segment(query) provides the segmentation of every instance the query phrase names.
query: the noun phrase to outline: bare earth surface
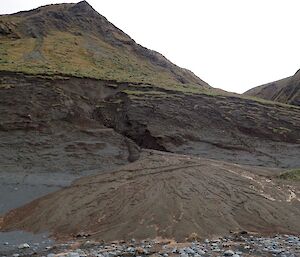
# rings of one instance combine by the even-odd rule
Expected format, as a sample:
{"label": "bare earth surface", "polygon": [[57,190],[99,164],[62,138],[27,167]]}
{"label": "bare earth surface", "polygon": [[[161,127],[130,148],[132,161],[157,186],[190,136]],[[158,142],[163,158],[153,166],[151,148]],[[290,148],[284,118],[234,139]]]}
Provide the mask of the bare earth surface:
{"label": "bare earth surface", "polygon": [[117,240],[135,238],[139,239],[161,237],[183,241],[195,232],[201,238],[214,235],[226,235],[232,230],[239,231],[243,230],[271,232],[296,233],[300,231],[299,215],[300,195],[299,184],[288,185],[275,178],[276,171],[272,170],[243,166],[205,159],[173,154],[146,151],[140,160],[116,170],[97,175],[76,180],[71,186],[41,198],[21,208],[11,211],[5,216],[1,225],[2,230],[22,229],[35,232],[51,231],[57,238],[75,234],[79,231],[83,231],[98,240]]}

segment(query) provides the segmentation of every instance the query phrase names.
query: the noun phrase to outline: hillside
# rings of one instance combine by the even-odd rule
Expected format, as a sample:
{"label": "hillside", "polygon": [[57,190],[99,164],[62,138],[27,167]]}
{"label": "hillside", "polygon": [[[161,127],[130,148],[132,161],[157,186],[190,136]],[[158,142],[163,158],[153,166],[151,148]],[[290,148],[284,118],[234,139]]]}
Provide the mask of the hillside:
{"label": "hillside", "polygon": [[160,54],[138,45],[127,35],[106,20],[85,1],[77,4],[52,5],[25,12],[0,17],[1,64],[0,70],[0,234],[12,231],[47,232],[59,239],[69,238],[81,232],[91,233],[96,240],[139,239],[162,237],[183,241],[191,234],[195,233],[200,237],[226,236],[232,230],[247,230],[259,233],[300,233],[298,218],[300,213],[300,182],[295,175],[300,166],[300,106],[233,94],[212,88],[192,73],[171,63]]}
{"label": "hillside", "polygon": [[287,78],[256,87],[249,90],[244,93],[245,96],[251,96],[261,98],[268,100],[275,101],[283,103],[296,105],[300,106],[300,71],[298,71],[292,76]]}
{"label": "hillside", "polygon": [[148,83],[154,85],[167,87],[187,85],[195,85],[201,89],[210,87],[206,83],[189,71],[176,66],[159,53],[145,48],[139,45],[126,34],[112,24],[104,17],[95,11],[85,0],[76,4],[47,5],[34,10],[8,15],[0,15],[0,70],[25,72],[29,74],[60,74],[109,80],[120,82]]}

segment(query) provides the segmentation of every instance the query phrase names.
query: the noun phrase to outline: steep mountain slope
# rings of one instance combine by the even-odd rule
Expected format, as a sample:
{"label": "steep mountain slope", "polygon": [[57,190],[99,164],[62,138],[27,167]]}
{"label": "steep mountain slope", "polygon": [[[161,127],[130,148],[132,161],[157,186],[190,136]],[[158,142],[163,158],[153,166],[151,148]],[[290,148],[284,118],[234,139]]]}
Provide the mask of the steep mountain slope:
{"label": "steep mountain slope", "polygon": [[17,13],[12,15],[0,15],[0,70],[15,71],[20,71],[32,74],[63,74],[124,82],[139,82],[168,87],[190,84],[195,85],[201,89],[210,87],[204,82],[189,71],[176,66],[159,53],[147,49],[137,44],[127,35],[108,21],[94,10],[85,0],[76,4],[65,4],[44,6],[31,11]]}
{"label": "steep mountain slope", "polygon": [[243,95],[256,97],[279,102],[296,105],[300,106],[300,70],[295,73],[295,75],[284,79],[263,85],[251,89],[244,93],[245,94]]}

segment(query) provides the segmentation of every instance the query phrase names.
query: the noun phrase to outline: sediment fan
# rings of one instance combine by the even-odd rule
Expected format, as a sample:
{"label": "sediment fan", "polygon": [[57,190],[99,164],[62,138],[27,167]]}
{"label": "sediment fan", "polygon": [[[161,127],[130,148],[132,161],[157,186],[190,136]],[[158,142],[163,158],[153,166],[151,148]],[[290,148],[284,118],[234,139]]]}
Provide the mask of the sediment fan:
{"label": "sediment fan", "polygon": [[192,234],[200,237],[227,234],[231,230],[247,230],[265,232],[300,233],[300,200],[299,185],[294,187],[285,185],[277,179],[269,179],[263,175],[269,176],[272,172],[265,169],[236,165],[223,162],[164,153],[153,151],[145,151],[140,161],[124,166],[116,171],[88,177],[77,180],[69,187],[36,200],[18,209],[9,212],[4,218],[2,224],[2,230],[23,229],[35,232],[39,232],[48,230],[58,237],[71,235],[83,231],[89,233],[96,239],[110,240],[135,238],[139,239],[160,237],[184,240]]}

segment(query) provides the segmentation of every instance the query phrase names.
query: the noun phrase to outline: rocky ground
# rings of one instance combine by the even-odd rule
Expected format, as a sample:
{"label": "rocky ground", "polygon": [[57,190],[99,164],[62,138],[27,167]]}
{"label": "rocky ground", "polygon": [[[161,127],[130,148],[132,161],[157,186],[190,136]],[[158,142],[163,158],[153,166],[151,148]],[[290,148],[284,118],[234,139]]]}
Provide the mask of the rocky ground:
{"label": "rocky ground", "polygon": [[78,235],[78,239],[64,243],[51,244],[45,240],[43,242],[30,244],[24,243],[17,245],[11,245],[7,242],[1,242],[5,246],[2,252],[2,256],[11,256],[15,257],[30,256],[65,257],[105,257],[124,256],[128,257],[141,256],[159,256],[164,257],[171,256],[190,257],[188,256],[201,257],[211,256],[215,257],[220,256],[244,257],[251,256],[267,256],[290,257],[295,257],[300,256],[300,237],[292,235],[275,235],[271,237],[262,236],[245,232],[237,234],[231,234],[228,236],[220,238],[200,240],[194,240],[191,238],[190,242],[180,243],[173,240],[164,240],[160,239],[136,241],[135,238],[129,241],[99,242],[88,240],[88,235]]}

